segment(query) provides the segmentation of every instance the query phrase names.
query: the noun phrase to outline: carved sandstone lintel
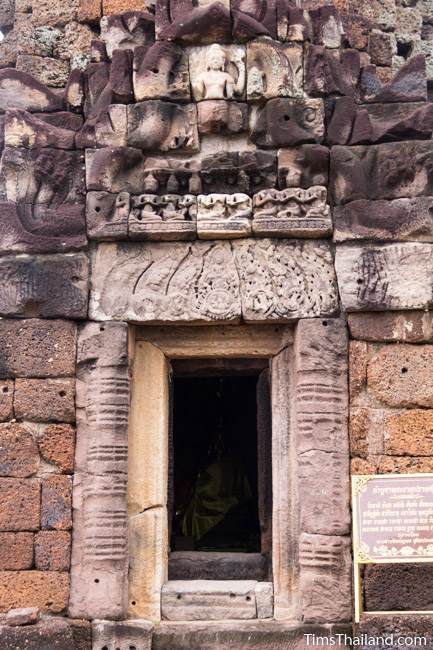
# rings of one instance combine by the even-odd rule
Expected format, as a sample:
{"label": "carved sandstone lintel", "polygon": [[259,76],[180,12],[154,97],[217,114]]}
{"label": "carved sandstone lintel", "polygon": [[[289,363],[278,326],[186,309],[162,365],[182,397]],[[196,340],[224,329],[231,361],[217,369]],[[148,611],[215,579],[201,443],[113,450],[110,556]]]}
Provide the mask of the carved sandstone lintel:
{"label": "carved sandstone lintel", "polygon": [[252,203],[251,199],[248,195],[240,193],[234,194],[220,194],[198,195],[198,201],[197,224],[197,231],[199,239],[232,239],[251,235]]}
{"label": "carved sandstone lintel", "polygon": [[140,239],[158,241],[188,240],[195,239],[197,230],[197,198],[193,195],[180,195],[172,194],[160,196],[152,194],[142,194],[137,196],[133,196],[131,200],[131,209],[128,222],[129,226],[128,230],[130,239]]}

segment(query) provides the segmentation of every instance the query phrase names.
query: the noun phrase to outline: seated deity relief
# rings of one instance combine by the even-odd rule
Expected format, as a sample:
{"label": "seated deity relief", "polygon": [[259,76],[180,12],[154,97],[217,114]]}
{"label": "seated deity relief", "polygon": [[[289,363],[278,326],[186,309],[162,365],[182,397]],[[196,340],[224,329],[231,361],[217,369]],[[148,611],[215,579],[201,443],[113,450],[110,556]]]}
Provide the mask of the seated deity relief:
{"label": "seated deity relief", "polygon": [[254,219],[252,224],[253,232],[256,236],[318,238],[332,234],[332,223],[329,205],[327,203],[327,187],[314,186],[307,189],[293,188],[282,190],[264,190],[254,195],[253,200]]}
{"label": "seated deity relief", "polygon": [[196,101],[226,99],[241,99],[245,97],[245,83],[246,79],[245,60],[245,47],[236,45],[220,45],[215,43],[210,46],[191,48],[189,52],[189,61],[191,81],[193,96]]}
{"label": "seated deity relief", "polygon": [[191,194],[196,195],[202,192],[202,184],[200,174],[200,162],[194,159],[180,160],[182,159],[158,158],[147,158],[144,165],[143,180],[143,186],[144,192],[151,194]]}
{"label": "seated deity relief", "polygon": [[247,70],[248,74],[247,89],[247,96],[249,100],[269,99],[276,97],[297,97],[303,94],[303,47],[295,44],[285,44],[265,39],[259,39],[249,43],[247,47]]}
{"label": "seated deity relief", "polygon": [[87,194],[86,216],[88,239],[105,240],[127,239],[128,229],[128,219],[130,211],[130,196],[128,192],[121,192],[117,195],[106,192],[100,192],[92,191]]}
{"label": "seated deity relief", "polygon": [[195,105],[181,105],[159,100],[148,100],[140,103],[129,105],[127,109],[128,116],[127,120],[128,124],[127,142],[129,146],[136,147],[144,150],[175,151],[198,151],[199,145],[197,123],[197,111]]}
{"label": "seated deity relief", "polygon": [[190,101],[191,97],[190,90],[188,60],[185,52],[180,46],[170,42],[158,41],[149,48],[145,47],[139,47],[134,50],[133,69],[133,85],[136,102],[148,99],[165,99],[175,101]]}
{"label": "seated deity relief", "polygon": [[197,198],[193,195],[178,195],[172,194],[160,196],[149,194],[143,194],[132,197],[129,218],[129,239],[138,239],[159,241],[190,240],[196,238],[197,202]]}
{"label": "seated deity relief", "polygon": [[197,234],[200,239],[212,239],[216,238],[229,239],[245,237],[251,234],[252,204],[252,200],[248,195],[241,193],[233,194],[211,194],[198,196],[197,213]]}

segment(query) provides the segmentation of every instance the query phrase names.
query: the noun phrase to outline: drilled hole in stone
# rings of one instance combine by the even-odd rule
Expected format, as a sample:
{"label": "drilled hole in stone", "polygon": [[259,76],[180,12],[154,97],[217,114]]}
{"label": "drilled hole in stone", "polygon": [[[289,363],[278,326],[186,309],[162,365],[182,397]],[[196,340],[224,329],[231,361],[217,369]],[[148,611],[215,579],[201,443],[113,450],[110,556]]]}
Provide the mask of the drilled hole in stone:
{"label": "drilled hole in stone", "polygon": [[59,391],[59,395],[60,397],[64,397],[66,396],[66,392],[64,390],[60,390],[62,391]]}
{"label": "drilled hole in stone", "polygon": [[159,73],[159,69],[157,68],[153,68],[152,71],[153,73],[157,74]]}
{"label": "drilled hole in stone", "polygon": [[100,649],[103,650],[108,650],[108,646],[104,646]]}
{"label": "drilled hole in stone", "polygon": [[98,206],[95,207],[95,212],[98,213],[101,211],[101,208]]}
{"label": "drilled hole in stone", "polygon": [[8,393],[8,389],[9,390],[7,386],[4,386],[2,390],[2,391],[4,394]]}
{"label": "drilled hole in stone", "polygon": [[323,322],[322,320],[322,325],[325,327],[329,326],[328,325],[328,321],[324,320]]}
{"label": "drilled hole in stone", "polygon": [[129,650],[136,650],[136,646],[131,645],[130,647],[129,645]]}
{"label": "drilled hole in stone", "polygon": [[136,605],[136,601],[132,601],[131,603],[133,607],[134,606]]}
{"label": "drilled hole in stone", "polygon": [[363,280],[360,278],[357,279],[357,284],[359,285],[363,284]]}
{"label": "drilled hole in stone", "polygon": [[103,326],[101,326],[100,329],[101,332],[105,331],[105,327]]}
{"label": "drilled hole in stone", "polygon": [[246,601],[251,601],[251,597],[249,596],[247,596],[246,599]]}
{"label": "drilled hole in stone", "polygon": [[180,600],[182,596],[180,595],[182,594],[177,594],[177,599]]}
{"label": "drilled hole in stone", "polygon": [[290,116],[286,114],[285,116],[284,114],[284,120],[286,121],[290,121]]}
{"label": "drilled hole in stone", "polygon": [[99,579],[97,578],[95,578],[94,581],[95,583],[99,583]]}
{"label": "drilled hole in stone", "polygon": [[77,276],[72,276],[72,279],[71,277],[72,282],[77,282],[81,279]]}
{"label": "drilled hole in stone", "polygon": [[235,594],[234,593],[230,593],[230,598],[235,598]]}
{"label": "drilled hole in stone", "polygon": [[408,372],[408,368],[407,367],[403,367],[401,370],[402,374],[406,374]]}

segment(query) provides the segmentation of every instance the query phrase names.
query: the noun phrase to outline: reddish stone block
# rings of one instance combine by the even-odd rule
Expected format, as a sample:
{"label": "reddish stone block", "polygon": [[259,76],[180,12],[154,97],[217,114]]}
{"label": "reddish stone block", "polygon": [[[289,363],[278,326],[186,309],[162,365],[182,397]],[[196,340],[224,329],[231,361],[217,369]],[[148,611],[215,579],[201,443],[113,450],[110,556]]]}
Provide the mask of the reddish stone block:
{"label": "reddish stone block", "polygon": [[385,443],[385,453],[398,456],[431,456],[432,452],[433,436],[433,410],[408,410],[400,413],[388,415],[384,421]]}
{"label": "reddish stone block", "polygon": [[375,473],[384,474],[388,473],[399,474],[432,473],[433,471],[433,458],[429,457],[408,457],[386,456],[382,456],[377,459],[377,468]]}
{"label": "reddish stone block", "polygon": [[65,531],[40,531],[35,536],[35,565],[36,569],[44,571],[68,571],[70,567],[70,558],[71,542],[70,533]]}
{"label": "reddish stone block", "polygon": [[102,15],[102,0],[80,0],[78,11],[78,21],[84,23],[98,23]]}
{"label": "reddish stone block", "polygon": [[0,509],[0,531],[25,531],[38,530],[40,522],[40,479],[0,478],[0,493],[2,496],[2,506]]}
{"label": "reddish stone block", "polygon": [[367,344],[362,341],[351,341],[349,345],[349,387],[351,404],[356,404],[366,387],[367,377]]}
{"label": "reddish stone block", "polygon": [[366,610],[375,611],[385,611],[408,610],[420,611],[424,609],[430,609],[433,601],[433,564],[393,564],[381,565],[366,565],[364,577],[365,603]]}
{"label": "reddish stone block", "polygon": [[72,473],[74,465],[75,437],[75,433],[73,427],[63,424],[51,425],[45,429],[38,441],[40,453],[43,459],[48,462],[54,464],[64,473]]}
{"label": "reddish stone block", "polygon": [[0,575],[0,612],[4,612],[14,608],[31,607],[38,607],[43,611],[59,613],[65,610],[68,604],[69,588],[69,577],[68,573],[32,571],[2,571]]}
{"label": "reddish stone block", "polygon": [[14,381],[0,381],[0,422],[12,419],[13,415],[13,405],[14,385]]}
{"label": "reddish stone block", "polygon": [[38,422],[75,422],[75,406],[74,402],[75,388],[75,381],[72,379],[17,379],[15,383],[15,391],[14,404],[15,416],[20,419],[28,420]]}
{"label": "reddish stone block", "polygon": [[35,319],[23,320],[14,320],[0,319],[0,338],[2,342],[2,352],[0,356],[0,377],[45,377],[68,376],[74,375],[75,369],[76,339],[76,325],[71,322],[59,320],[39,320]]}
{"label": "reddish stone block", "polygon": [[363,339],[367,341],[388,342],[425,343],[433,341],[433,314],[430,312],[412,311],[395,311],[391,312],[366,312],[357,314],[353,313],[348,315],[348,321],[351,337],[357,339]]}
{"label": "reddish stone block", "polygon": [[5,626],[0,628],[0,632],[2,645],[2,650],[54,650],[91,650],[92,646],[91,639],[91,627],[89,622],[85,621],[76,621],[56,616],[57,617],[45,617],[35,625],[30,625],[23,627],[13,627]]}
{"label": "reddish stone block", "polygon": [[350,410],[349,428],[350,450],[351,456],[366,457],[368,453],[368,437],[369,415],[369,410],[365,408],[354,408]]}
{"label": "reddish stone block", "polygon": [[37,444],[29,430],[24,425],[13,423],[0,424],[0,476],[5,476],[21,478],[30,476],[36,472],[39,466],[39,456]]}
{"label": "reddish stone block", "polygon": [[353,458],[351,461],[351,475],[357,475],[374,474],[378,472],[378,464],[377,459],[373,458],[374,459]]}
{"label": "reddish stone block", "polygon": [[42,480],[41,528],[45,529],[67,530],[71,528],[72,524],[71,506],[72,500],[72,481],[68,476],[54,475]]}
{"label": "reddish stone block", "polygon": [[22,570],[31,569],[33,562],[33,533],[27,532],[22,532],[14,533],[10,532],[0,533],[0,570]]}

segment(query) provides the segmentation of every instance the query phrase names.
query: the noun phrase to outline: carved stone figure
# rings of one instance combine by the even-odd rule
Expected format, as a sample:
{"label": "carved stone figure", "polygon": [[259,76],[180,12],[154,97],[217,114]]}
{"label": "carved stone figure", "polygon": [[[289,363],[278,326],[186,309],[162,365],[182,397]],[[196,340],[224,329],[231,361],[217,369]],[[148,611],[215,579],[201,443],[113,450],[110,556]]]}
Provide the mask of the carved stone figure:
{"label": "carved stone figure", "polygon": [[231,37],[231,27],[230,0],[164,0],[156,2],[156,37],[160,40],[180,40],[190,43],[199,43],[228,42]]}
{"label": "carved stone figure", "polygon": [[277,0],[277,23],[278,39],[284,41],[301,42],[312,39],[312,24],[310,16],[308,12],[297,5],[296,0]]}
{"label": "carved stone figure", "polygon": [[196,238],[197,200],[194,195],[180,195],[172,194],[160,196],[152,194],[144,194],[132,197],[131,211],[129,215],[129,239],[142,239],[158,241],[189,240]]}
{"label": "carved stone figure", "polygon": [[134,92],[136,101],[141,101],[147,99],[167,99],[175,101],[190,101],[190,95],[189,72],[187,54],[177,45],[170,42],[162,42],[158,41],[149,48],[145,47],[138,47],[134,50],[133,73]]}
{"label": "carved stone figure", "polygon": [[248,99],[252,100],[277,97],[296,97],[302,95],[303,71],[303,51],[302,46],[285,44],[265,39],[260,39],[249,43],[247,47],[247,64],[248,72],[247,95]]}
{"label": "carved stone figure", "polygon": [[199,132],[205,134],[217,134],[228,135],[245,131],[248,129],[248,107],[246,103],[222,100],[208,100],[199,102],[197,106],[198,114],[198,124]]}
{"label": "carved stone figure", "polygon": [[75,148],[75,130],[59,127],[54,125],[29,112],[18,109],[7,110],[4,121],[4,138],[6,146],[15,147],[37,148],[52,147],[66,150]]}
{"label": "carved stone figure", "polygon": [[332,233],[332,223],[329,206],[326,202],[327,198],[327,191],[325,187],[314,186],[308,189],[293,188],[280,191],[276,190],[266,190],[254,195],[253,202],[254,213],[253,226],[253,231],[256,236],[299,237],[317,238],[326,236]]}
{"label": "carved stone figure", "polygon": [[211,239],[216,238],[231,239],[251,235],[252,201],[248,195],[240,193],[235,194],[219,194],[199,195],[198,200],[197,223],[197,231],[199,239]]}
{"label": "carved stone figure", "polygon": [[138,46],[145,46],[149,47],[154,42],[155,32],[155,18],[151,13],[145,12],[132,11],[117,15],[105,16],[101,19],[101,38],[105,43],[108,56],[111,60],[114,49],[125,49],[132,50]]}
{"label": "carved stone figure", "polygon": [[305,81],[305,90],[311,96],[321,96],[333,93],[348,96],[355,96],[358,89],[358,83],[361,67],[361,60],[360,53],[356,50],[352,49],[336,50],[330,49],[317,45],[308,45],[306,52]]}
{"label": "carved stone figure", "polygon": [[327,186],[329,173],[329,149],[325,146],[314,144],[308,144],[293,148],[287,148],[279,150],[278,155],[278,184],[281,189],[288,187],[299,187],[308,188],[315,185]]}
{"label": "carved stone figure", "polygon": [[217,43],[204,48],[192,48],[189,54],[191,81],[195,101],[242,98],[244,96],[246,75],[245,70],[245,49],[241,46],[232,45],[228,46],[222,46]]}
{"label": "carved stone figure", "polygon": [[198,151],[197,113],[195,105],[184,106],[158,100],[150,100],[128,106],[128,133],[127,140],[129,145],[147,150],[174,151]]}
{"label": "carved stone figure", "polygon": [[276,156],[275,152],[255,151],[240,151],[238,152],[222,152],[203,158],[201,165],[201,175],[203,183],[203,192],[210,193],[230,193],[235,189],[240,192],[247,193],[252,193],[268,187],[274,187],[276,179]]}
{"label": "carved stone figure", "polygon": [[87,196],[86,219],[89,239],[106,240],[126,239],[128,232],[128,219],[130,211],[130,195],[126,192],[121,192],[117,195],[106,192],[88,192]]}
{"label": "carved stone figure", "polygon": [[181,160],[183,159],[157,158],[147,158],[144,167],[142,186],[141,188],[145,193],[162,194],[168,193],[173,194],[184,192],[188,194],[199,194],[202,190],[202,185],[200,175],[200,163],[194,159]]}
{"label": "carved stone figure", "polygon": [[291,99],[275,98],[268,100],[264,106],[255,108],[251,115],[250,126],[251,140],[259,146],[266,147],[291,146],[307,143],[321,143],[325,133],[323,100],[317,99]]}

